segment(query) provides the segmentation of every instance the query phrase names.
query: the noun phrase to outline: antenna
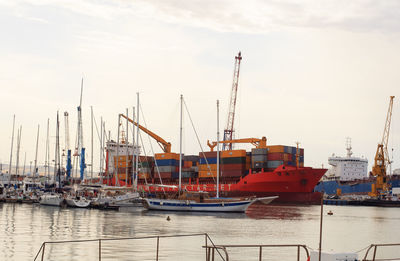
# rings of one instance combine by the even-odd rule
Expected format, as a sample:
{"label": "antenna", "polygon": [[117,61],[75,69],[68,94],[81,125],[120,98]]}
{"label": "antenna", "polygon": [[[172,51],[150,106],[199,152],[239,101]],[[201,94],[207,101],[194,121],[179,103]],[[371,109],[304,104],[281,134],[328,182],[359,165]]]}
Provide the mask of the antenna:
{"label": "antenna", "polygon": [[352,150],[351,142],[351,138],[350,137],[346,137],[346,143],[347,157],[349,157],[349,159],[352,155],[353,154],[351,150]]}

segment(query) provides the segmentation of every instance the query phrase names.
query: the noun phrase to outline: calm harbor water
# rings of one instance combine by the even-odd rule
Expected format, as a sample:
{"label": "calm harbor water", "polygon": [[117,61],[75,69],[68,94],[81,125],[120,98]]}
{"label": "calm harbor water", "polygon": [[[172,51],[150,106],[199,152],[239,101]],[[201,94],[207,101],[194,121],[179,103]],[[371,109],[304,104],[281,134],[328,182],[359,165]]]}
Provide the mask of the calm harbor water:
{"label": "calm harbor water", "polygon": [[[119,211],[103,211],[92,209],[62,209],[54,207],[36,205],[0,203],[0,260],[33,260],[43,241],[130,237],[200,233],[208,233],[215,244],[304,244],[313,249],[318,249],[320,206],[265,206],[249,209],[247,214],[234,213],[214,214],[194,213],[150,212],[140,208],[124,208]],[[323,251],[346,252],[354,252],[362,249],[373,243],[400,243],[400,208],[385,208],[350,206],[324,206]],[[155,260],[156,239],[103,242],[102,247],[102,260]],[[185,238],[161,239],[159,260],[205,260],[204,237],[189,237]],[[97,243],[73,243],[46,246],[45,260],[97,260],[98,254]],[[296,260],[296,249],[264,249],[263,260]],[[258,260],[258,249],[238,249],[230,251],[230,260]],[[378,253],[382,257],[393,257],[400,249],[388,249],[388,253]],[[334,211],[332,217],[325,214],[330,210]],[[171,220],[167,221],[166,216],[170,216]]]}

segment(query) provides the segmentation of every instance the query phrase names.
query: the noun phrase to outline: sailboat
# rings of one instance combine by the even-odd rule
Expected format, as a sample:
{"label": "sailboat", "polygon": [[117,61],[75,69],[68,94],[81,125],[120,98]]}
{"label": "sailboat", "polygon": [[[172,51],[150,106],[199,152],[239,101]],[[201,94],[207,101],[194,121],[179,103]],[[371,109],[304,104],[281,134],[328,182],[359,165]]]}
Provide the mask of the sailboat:
{"label": "sailboat", "polygon": [[[143,198],[143,205],[146,209],[151,210],[181,211],[215,212],[246,212],[247,208],[256,202],[260,202],[267,205],[279,196],[274,196],[259,198],[254,197],[244,198],[220,198],[218,189],[219,185],[219,174],[217,176],[217,197],[211,198],[207,192],[197,191],[199,192],[193,192],[185,191],[181,194],[181,182],[179,184],[179,190],[180,194],[177,198],[173,199],[166,198],[162,199],[158,198]],[[180,151],[179,174],[179,180],[181,181],[182,155],[182,110],[183,96],[181,95],[180,140]],[[218,150],[217,154],[219,158],[219,125],[218,127],[217,136],[218,144],[217,148]],[[219,160],[217,161],[217,173],[219,173]],[[217,101],[217,108],[219,103]]]}

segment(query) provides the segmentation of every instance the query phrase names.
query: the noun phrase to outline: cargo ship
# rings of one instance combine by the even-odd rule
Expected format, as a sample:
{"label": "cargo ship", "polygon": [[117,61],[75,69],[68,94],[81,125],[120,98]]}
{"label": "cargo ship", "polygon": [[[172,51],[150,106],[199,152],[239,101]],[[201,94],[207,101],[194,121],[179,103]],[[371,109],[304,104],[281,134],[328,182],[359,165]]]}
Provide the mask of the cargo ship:
{"label": "cargo ship", "polygon": [[[321,193],[312,191],[327,169],[318,169],[304,166],[304,149],[288,146],[278,145],[254,147],[251,151],[241,150],[229,150],[220,152],[219,189],[221,196],[255,196],[259,197],[270,196],[280,196],[273,203],[318,204],[321,199]],[[174,193],[178,192],[180,155],[176,153],[157,153],[154,157],[144,156],[139,156],[138,190],[150,193],[164,192],[169,193]],[[205,191],[215,195],[217,188],[216,184],[217,170],[217,152],[209,151],[195,155],[182,155],[182,168],[181,173],[182,189],[189,191]],[[120,142],[119,146],[129,150],[117,149],[116,142],[109,141],[106,148],[106,169],[103,180],[105,184],[123,186],[127,183],[131,186],[136,159],[132,156],[133,147]]]}
{"label": "cargo ship", "polygon": [[[368,159],[361,157],[353,157],[351,142],[350,138],[347,138],[346,143],[346,147],[347,155],[342,157],[334,155],[328,158],[328,163],[332,166],[323,177],[321,181],[317,185],[314,190],[316,192],[322,192],[328,195],[336,195],[340,194],[343,195],[347,194],[358,195],[366,195],[372,191],[372,184],[376,183],[376,178],[368,174]],[[391,187],[400,187],[400,175],[388,175],[388,182]]]}

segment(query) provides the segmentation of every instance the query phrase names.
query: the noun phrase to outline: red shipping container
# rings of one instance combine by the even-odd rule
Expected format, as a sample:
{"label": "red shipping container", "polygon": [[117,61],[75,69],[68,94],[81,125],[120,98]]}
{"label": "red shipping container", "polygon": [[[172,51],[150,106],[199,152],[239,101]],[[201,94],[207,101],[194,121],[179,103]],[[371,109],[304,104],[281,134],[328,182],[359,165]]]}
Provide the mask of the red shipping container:
{"label": "red shipping container", "polygon": [[230,170],[228,171],[221,171],[221,177],[238,177],[242,176],[244,172],[241,170]]}
{"label": "red shipping container", "polygon": [[203,152],[205,153],[200,152],[199,155],[201,158],[204,158],[204,156],[207,158],[216,158],[217,156],[217,152],[215,151],[211,151],[213,152]]}
{"label": "red shipping container", "polygon": [[284,153],[268,153],[267,157],[268,161],[279,161],[284,160]]}
{"label": "red shipping container", "polygon": [[221,171],[226,170],[226,171],[235,170],[239,170],[243,171],[244,170],[246,165],[244,164],[221,164],[220,167]]}
{"label": "red shipping container", "polygon": [[[172,172],[161,172],[159,173],[161,178],[171,178],[172,176]],[[157,171],[156,173],[155,171],[154,176],[155,178],[159,178]]]}

